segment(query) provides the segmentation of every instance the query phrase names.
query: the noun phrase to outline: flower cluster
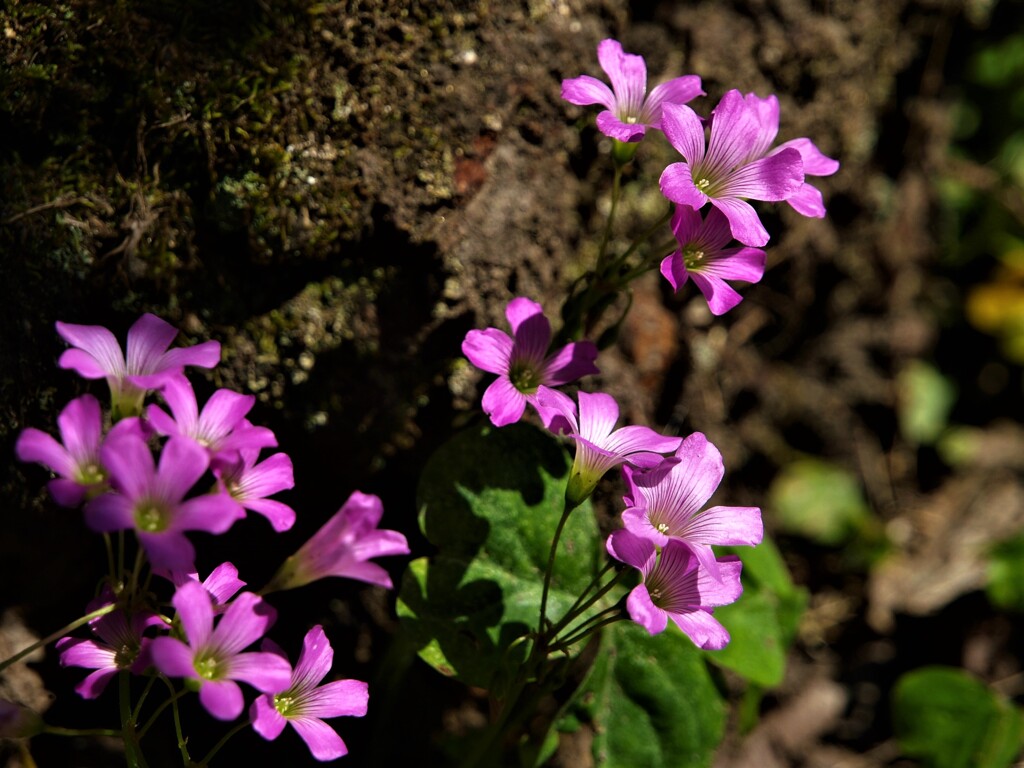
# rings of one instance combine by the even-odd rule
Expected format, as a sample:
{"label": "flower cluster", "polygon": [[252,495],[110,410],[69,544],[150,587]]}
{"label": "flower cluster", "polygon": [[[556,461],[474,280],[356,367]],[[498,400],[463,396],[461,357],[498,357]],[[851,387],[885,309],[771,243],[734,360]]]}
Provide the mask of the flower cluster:
{"label": "flower cluster", "polygon": [[[764,273],[766,254],[760,249],[768,243],[769,235],[749,201],[786,202],[801,215],[822,218],[826,212],[821,193],[806,178],[835,174],[840,164],[822,154],[809,138],[796,138],[772,147],[779,130],[780,112],[778,99],[730,89],[704,120],[687,103],[704,94],[699,77],[688,75],[658,85],[647,94],[647,70],[643,57],[624,53],[620,43],[606,39],[598,45],[598,59],[613,87],[587,75],[562,81],[562,97],[575,105],[601,104],[607,108],[597,116],[597,129],[617,142],[638,143],[651,128],[661,131],[683,159],[664,168],[659,183],[664,197],[677,206],[671,224],[679,248],[663,259],[660,270],[677,292],[690,276],[707,300],[712,313],[719,316],[736,305],[742,298],[725,280],[759,281]],[[726,247],[732,238],[741,244],[737,247]],[[700,213],[710,203],[706,216]]]}
{"label": "flower cluster", "polygon": [[[55,502],[68,508],[82,507],[87,527],[107,535],[133,533],[140,550],[135,570],[118,567],[100,597],[88,607],[92,638],[64,637],[57,644],[62,664],[94,670],[75,688],[84,698],[97,698],[117,672],[183,679],[213,718],[235,720],[246,706],[240,682],[255,689],[259,696],[252,704],[253,728],[265,738],[275,738],[289,721],[319,760],[335,759],[347,753],[342,739],[319,718],[365,714],[368,695],[365,682],[342,680],[316,686],[329,673],[333,652],[322,628],[311,630],[294,672],[281,649],[247,650],[271,628],[277,613],[262,595],[334,575],[392,587],[386,571],[369,559],[410,552],[403,534],[378,528],[384,509],[378,497],[355,491],[336,514],[284,564],[278,576],[258,594],[246,590],[233,564],[224,562],[201,582],[195,569],[196,551],[187,534],[193,530],[222,535],[249,510],[265,516],[277,533],[289,530],[296,520],[295,510],[270,496],[294,486],[291,458],[276,452],[260,462],[261,450],[278,446],[274,432],[246,420],[256,398],[222,388],[201,406],[183,368],[188,364],[211,368],[219,358],[219,344],[213,341],[187,348],[168,349],[178,331],[162,320],[147,313],[130,328],[125,356],[109,329],[58,322],[58,333],[73,346],[60,357],[60,365],[91,379],[107,378],[112,404],[108,420],[98,400],[88,393],[71,401],[58,416],[60,440],[37,429],[24,429],[15,445],[19,460],[41,464],[56,475],[48,484]],[[174,617],[164,617],[142,569],[146,568],[173,587]],[[151,392],[160,395],[166,408],[144,401]]]}

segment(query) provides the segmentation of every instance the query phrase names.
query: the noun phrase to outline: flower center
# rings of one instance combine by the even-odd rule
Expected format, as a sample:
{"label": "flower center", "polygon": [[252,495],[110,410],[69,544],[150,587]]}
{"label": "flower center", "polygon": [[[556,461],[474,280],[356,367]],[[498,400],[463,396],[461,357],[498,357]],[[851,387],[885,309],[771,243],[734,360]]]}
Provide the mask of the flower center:
{"label": "flower center", "polygon": [[115,651],[114,662],[118,669],[126,669],[130,667],[138,655],[139,647],[137,644],[125,642],[121,644]]}
{"label": "flower center", "polygon": [[683,250],[683,257],[685,265],[689,270],[699,266],[705,257],[705,252],[701,250],[693,248]]}
{"label": "flower center", "polygon": [[168,517],[167,510],[155,502],[148,500],[143,500],[135,508],[134,515],[136,526],[141,532],[156,533],[166,530],[168,523]]}
{"label": "flower center", "polygon": [[695,184],[698,189],[702,191],[706,190],[710,187],[711,183],[709,179],[705,177],[701,177]]}
{"label": "flower center", "polygon": [[529,362],[517,362],[512,364],[509,373],[509,378],[514,387],[523,394],[534,394],[541,383],[541,378],[537,370]]}
{"label": "flower center", "polygon": [[274,695],[273,700],[275,708],[281,715],[287,717],[289,713],[296,703],[296,700],[292,692],[288,691]]}
{"label": "flower center", "polygon": [[106,478],[106,471],[96,462],[90,462],[77,468],[77,480],[80,484],[90,486],[102,483]]}
{"label": "flower center", "polygon": [[666,522],[661,522],[656,525],[656,529],[663,534],[667,534],[669,530],[669,526]]}
{"label": "flower center", "polygon": [[624,122],[628,124],[634,124],[638,123],[638,118],[631,115],[625,116]]}
{"label": "flower center", "polygon": [[652,587],[654,588],[649,588],[649,595],[652,601],[656,604],[661,599],[662,595],[661,589],[657,587]]}
{"label": "flower center", "polygon": [[194,663],[194,667],[199,676],[206,680],[213,680],[217,679],[219,670],[218,669],[219,665],[217,659],[212,656],[199,656]]}

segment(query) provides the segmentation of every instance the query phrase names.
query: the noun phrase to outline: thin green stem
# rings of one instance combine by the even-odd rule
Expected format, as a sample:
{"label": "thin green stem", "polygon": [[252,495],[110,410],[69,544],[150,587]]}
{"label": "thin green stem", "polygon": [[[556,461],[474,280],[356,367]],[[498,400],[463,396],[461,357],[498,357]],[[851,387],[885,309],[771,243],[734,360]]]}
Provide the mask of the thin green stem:
{"label": "thin green stem", "polygon": [[[141,695],[132,714],[134,720],[137,722],[140,716],[143,705],[147,697],[156,681],[156,677],[149,677]],[[146,729],[144,728],[140,730],[140,738],[143,736]]]}
{"label": "thin green stem", "polygon": [[180,691],[174,692],[172,687],[172,695],[159,705],[139,731],[139,739],[143,738],[149,730],[155,723],[159,717],[167,707],[181,698],[188,692],[186,688]]}
{"label": "thin green stem", "polygon": [[[563,651],[578,643],[588,636],[606,626],[624,619],[618,606],[613,608],[603,611],[574,630],[572,635],[558,642],[552,646],[552,650],[557,651]],[[610,615],[599,622],[593,623],[594,619],[611,611],[614,610],[614,614]],[[586,625],[594,623],[591,627]]]}
{"label": "thin green stem", "polygon": [[207,766],[212,759],[217,753],[228,741],[231,738],[243,729],[250,725],[251,721],[247,718],[245,720],[234,727],[210,750],[200,763],[201,766]]}
{"label": "thin green stem", "polygon": [[130,674],[127,670],[123,670],[118,673],[119,679],[119,705],[121,724],[121,733],[125,748],[125,757],[129,768],[147,768],[147,764],[142,753],[131,706]]}
{"label": "thin green stem", "polygon": [[[174,690],[173,683],[165,676],[160,674],[160,677],[171,692],[171,698],[168,700],[172,707],[175,731],[179,749],[184,765],[188,768],[193,764],[187,748],[187,740],[183,735],[181,726],[180,713],[177,704],[180,694]],[[147,723],[147,728],[150,724],[151,723]]]}
{"label": "thin green stem", "polygon": [[138,595],[138,578],[145,561],[145,556],[143,548],[139,546],[136,553],[135,562],[129,578],[128,591],[129,596],[132,603],[136,602]]}
{"label": "thin green stem", "polygon": [[113,545],[110,534],[106,532],[102,534],[106,552],[108,567],[108,572],[112,581],[116,581],[117,577]]}
{"label": "thin green stem", "polygon": [[[567,613],[551,630],[551,636],[556,638],[558,633],[575,619],[581,615],[603,597],[620,582],[626,572],[624,569],[615,574],[613,578],[601,587],[595,594],[580,605],[574,605]],[[614,567],[614,563],[609,562],[602,571],[602,574],[607,572],[610,568]]]}
{"label": "thin green stem", "polygon": [[488,726],[477,745],[462,763],[462,768],[473,768],[479,764],[482,759],[486,757],[502,734],[504,729],[526,686],[526,679],[521,677],[515,687],[505,701],[503,707],[496,720]]}
{"label": "thin green stem", "polygon": [[43,647],[57,640],[94,619],[111,612],[117,607],[116,603],[110,603],[72,622],[44,638],[30,645],[4,661],[0,662],[0,672],[27,656],[39,648]]}
{"label": "thin green stem", "polygon": [[611,204],[608,216],[602,237],[595,268],[595,273],[602,274],[604,263],[607,253],[607,247],[610,240],[621,190],[622,169],[616,162],[614,169]]}
{"label": "thin green stem", "polygon": [[[628,248],[609,265],[609,272],[614,271],[621,267],[632,254],[642,245],[646,242],[660,229],[671,220],[672,212],[670,208],[666,213],[633,241]],[[659,253],[672,244],[659,247],[653,250],[654,253]],[[620,281],[624,284],[629,281]],[[675,239],[671,242],[675,245]]]}
{"label": "thin green stem", "polygon": [[538,627],[538,632],[543,638],[545,630],[547,604],[559,540],[564,527],[575,505],[570,505],[569,501],[565,500],[562,514],[555,531],[553,538],[545,571],[543,584]]}
{"label": "thin green stem", "polygon": [[105,729],[101,728],[89,729],[83,729],[65,728],[56,726],[46,725],[43,729],[42,733],[58,736],[76,737],[79,736],[93,736],[116,737],[122,736],[122,731],[117,729]]}
{"label": "thin green stem", "polygon": [[117,545],[117,567],[116,580],[119,585],[123,585],[125,572],[125,535],[124,531],[119,531]]}

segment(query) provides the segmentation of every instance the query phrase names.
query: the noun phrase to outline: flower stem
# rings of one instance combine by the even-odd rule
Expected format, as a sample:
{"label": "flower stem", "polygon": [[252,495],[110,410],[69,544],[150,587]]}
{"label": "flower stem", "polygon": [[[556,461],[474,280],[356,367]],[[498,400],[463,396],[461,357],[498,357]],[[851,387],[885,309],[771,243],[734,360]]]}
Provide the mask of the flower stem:
{"label": "flower stem", "polygon": [[611,608],[605,610],[588,619],[573,629],[569,636],[555,643],[551,646],[554,651],[566,650],[603,627],[624,619],[620,605],[617,604]]}
{"label": "flower stem", "polygon": [[94,619],[111,612],[117,607],[115,603],[110,603],[72,622],[53,633],[27,647],[0,663],[0,672],[33,652],[37,649],[45,646],[57,640]]}
{"label": "flower stem", "polygon": [[547,604],[559,540],[564,527],[571,513],[576,505],[571,504],[567,498],[564,502],[563,511],[554,534],[545,571],[540,608],[538,631],[540,637],[544,637],[545,629]]}
{"label": "flower stem", "polygon": [[238,724],[227,733],[206,755],[199,764],[202,766],[207,766],[220,749],[227,743],[229,739],[246,727],[252,722],[247,717],[244,721]]}
{"label": "flower stem", "polygon": [[122,736],[122,730],[97,728],[93,729],[77,729],[46,725],[41,732],[50,735],[71,737],[86,736],[94,736],[117,737]]}
{"label": "flower stem", "polygon": [[[605,584],[592,596],[584,602],[579,601],[566,614],[560,621],[551,628],[551,636],[556,637],[559,632],[574,620],[581,615],[611,590],[622,578],[626,571],[621,570],[609,581]],[[614,563],[608,562],[598,578],[607,572],[610,568],[614,567]]]}
{"label": "flower stem", "polygon": [[610,239],[621,190],[621,185],[622,171],[620,165],[616,162],[614,169],[611,203],[609,213],[603,233],[594,272],[599,275],[603,273],[604,262],[607,254],[607,247]]}
{"label": "flower stem", "polygon": [[142,753],[131,704],[130,679],[130,674],[126,669],[118,673],[119,679],[119,704],[121,723],[121,734],[125,748],[126,762],[130,768],[148,768]]}

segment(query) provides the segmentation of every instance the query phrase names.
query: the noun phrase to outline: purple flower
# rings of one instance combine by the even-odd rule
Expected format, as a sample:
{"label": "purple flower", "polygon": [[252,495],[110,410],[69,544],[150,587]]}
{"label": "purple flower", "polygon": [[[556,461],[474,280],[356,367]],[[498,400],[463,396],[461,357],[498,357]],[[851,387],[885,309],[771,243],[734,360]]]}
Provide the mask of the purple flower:
{"label": "purple flower", "polygon": [[713,112],[709,140],[706,144],[704,124],[692,109],[684,105],[664,105],[663,129],[670,143],[683,156],[684,161],[671,164],[663,172],[660,181],[661,191],[670,201],[699,210],[709,201],[728,218],[732,235],[743,244],[750,246],[764,246],[770,238],[747,199],[770,201],[786,200],[796,194],[804,182],[803,160],[798,149],[788,147],[766,156],[754,156],[751,152],[761,145],[765,130],[761,111],[745,101],[739,90],[728,91]]}
{"label": "purple flower", "polygon": [[671,224],[680,249],[665,257],[661,264],[661,272],[677,292],[691,276],[706,300],[713,315],[720,315],[737,305],[743,298],[725,280],[742,280],[756,284],[763,276],[766,260],[765,251],[751,247],[723,248],[732,239],[728,221],[717,208],[710,209],[704,219],[699,212],[687,206],[677,206]]}
{"label": "purple flower", "polygon": [[712,608],[734,602],[743,593],[740,581],[741,563],[736,556],[723,557],[718,562],[719,577],[711,576],[688,545],[676,540],[669,541],[659,552],[650,540],[635,536],[626,530],[617,530],[609,536],[605,547],[611,556],[642,571],[642,582],[633,589],[627,599],[627,609],[632,619],[653,635],[665,630],[669,617],[699,648],[717,650],[725,647],[730,639],[729,633],[712,615]]}
{"label": "purple flower", "polygon": [[[756,143],[752,146],[749,159],[776,154],[789,148],[795,149],[800,154],[805,176],[828,176],[834,174],[839,168],[838,161],[828,158],[807,138],[794,139],[783,143],[773,149],[770,149],[778,133],[780,112],[778,100],[774,95],[762,99],[753,93],[747,93],[744,98],[747,105],[759,115],[760,134]],[[822,218],[826,212],[820,191],[805,181],[796,192],[785,200],[797,212],[807,217]]]}
{"label": "purple flower", "polygon": [[590,496],[600,479],[610,469],[626,462],[639,467],[651,468],[660,464],[663,458],[661,454],[675,451],[682,442],[681,438],[663,436],[645,426],[627,426],[616,430],[615,425],[619,416],[619,408],[614,399],[607,394],[578,392],[579,414],[578,420],[576,404],[566,395],[554,389],[538,396],[538,409],[549,413],[543,417],[552,431],[561,431],[576,442],[576,451],[572,470],[566,491],[566,498],[576,506]]}
{"label": "purple flower", "polygon": [[213,462],[236,461],[240,450],[277,446],[276,438],[270,429],[253,426],[244,418],[255,403],[255,397],[238,393],[227,389],[219,389],[210,397],[200,414],[194,390],[186,378],[169,380],[160,391],[175,417],[173,419],[157,405],[150,405],[146,412],[149,421],[158,433],[165,435],[182,435],[193,439],[209,451]]}
{"label": "purple flower", "polygon": [[540,305],[521,296],[508,303],[506,314],[514,338],[496,328],[469,331],[462,344],[463,353],[475,367],[500,376],[485,391],[481,404],[494,425],[500,427],[516,422],[522,417],[527,402],[535,404],[537,395],[549,387],[569,383],[584,375],[599,373],[594,363],[598,352],[594,344],[588,341],[570,343],[552,354],[547,354],[551,338],[551,329]]}
{"label": "purple flower", "polygon": [[[66,507],[77,507],[86,496],[101,492],[105,485],[107,474],[100,460],[100,448],[103,438],[102,412],[99,403],[92,395],[84,395],[71,401],[58,416],[58,425],[63,445],[47,434],[37,429],[27,428],[20,434],[15,447],[18,458],[22,461],[40,463],[59,476],[49,482],[48,487],[57,503]],[[111,430],[110,437],[130,431],[142,438],[143,432],[139,419],[124,419]]]}
{"label": "purple flower", "polygon": [[57,332],[73,347],[64,352],[59,360],[60,367],[73,370],[86,379],[106,378],[110,388],[115,422],[122,417],[141,414],[143,399],[146,391],[160,386],[170,379],[183,376],[183,369],[187,364],[212,369],[220,360],[220,343],[209,341],[187,348],[167,349],[178,333],[174,327],[152,314],[144,314],[127,332],[127,360],[113,334],[107,328],[56,322]]}
{"label": "purple flower", "polygon": [[702,506],[712,497],[724,474],[724,466],[720,452],[702,433],[694,433],[685,439],[675,453],[674,459],[649,472],[631,472],[628,468],[624,471],[628,494],[624,500],[628,508],[623,511],[622,517],[625,528],[638,537],[649,539],[655,546],[664,547],[672,540],[686,541],[705,568],[714,576],[719,572],[711,545],[756,545],[764,538],[760,508],[717,506],[701,511]]}
{"label": "purple flower", "polygon": [[335,576],[359,580],[391,589],[393,585],[385,569],[369,560],[381,556],[409,554],[406,537],[398,531],[377,529],[383,513],[383,507],[379,497],[355,491],[338,511],[294,554],[288,558],[263,592],[277,591],[298,587],[329,576]]}
{"label": "purple flower", "polygon": [[[90,629],[100,640],[66,637],[62,638],[55,644],[60,653],[61,666],[75,666],[96,670],[84,678],[74,689],[84,698],[91,699],[99,696],[116,673],[122,670],[130,670],[137,674],[150,665],[146,646],[152,639],[143,637],[144,630],[151,626],[166,626],[160,616],[149,610],[140,610],[128,616],[121,607],[90,621]],[[88,611],[92,612],[113,601],[112,595],[108,594],[88,606]]]}
{"label": "purple flower", "polygon": [[600,131],[611,138],[624,142],[637,142],[642,139],[648,127],[661,129],[663,105],[667,103],[684,104],[704,94],[699,76],[690,75],[677,78],[656,86],[647,95],[647,68],[643,56],[625,53],[620,43],[612,39],[605,39],[598,44],[597,53],[600,65],[611,81],[611,88],[595,78],[586,75],[562,81],[562,98],[579,106],[600,104],[607,109],[597,116],[597,125]]}
{"label": "purple flower", "polygon": [[[318,687],[318,683],[329,673],[333,660],[333,651],[321,626],[317,625],[310,629],[303,640],[303,648],[287,689],[274,695],[267,694],[257,698],[250,707],[250,717],[255,731],[268,740],[276,739],[287,724],[291,724],[310,749],[315,758],[322,761],[334,760],[347,754],[347,747],[339,735],[321,719],[343,716],[363,716],[367,713],[368,687],[365,682],[354,680],[337,680]],[[264,648],[271,644],[265,641]]]}
{"label": "purple flower", "polygon": [[211,596],[203,586],[196,582],[189,582],[178,588],[172,601],[188,643],[173,637],[156,637],[151,644],[150,653],[154,665],[165,675],[198,681],[200,701],[210,714],[221,720],[232,720],[242,712],[244,705],[241,689],[235,681],[245,682],[263,693],[277,693],[289,686],[291,678],[291,668],[287,661],[272,652],[241,652],[266,633],[276,617],[275,611],[258,596],[249,592],[242,593],[229,605],[214,628],[215,613]]}
{"label": "purple flower", "polygon": [[164,445],[157,468],[147,443],[137,435],[127,434],[106,441],[101,449],[101,460],[109,472],[113,491],[94,498],[85,507],[86,524],[98,532],[134,529],[154,568],[185,571],[193,570],[194,549],[183,532],[190,530],[201,530],[213,533],[224,533],[238,517],[237,505],[222,493],[208,494],[182,500],[207,469],[209,461],[207,451],[190,439],[173,437]]}
{"label": "purple flower", "polygon": [[242,449],[239,460],[228,465],[216,465],[213,470],[227,494],[243,508],[256,512],[266,517],[276,531],[281,532],[291,528],[296,518],[295,511],[286,504],[265,497],[294,487],[293,465],[291,460],[285,453],[276,453],[257,465],[258,450]]}

